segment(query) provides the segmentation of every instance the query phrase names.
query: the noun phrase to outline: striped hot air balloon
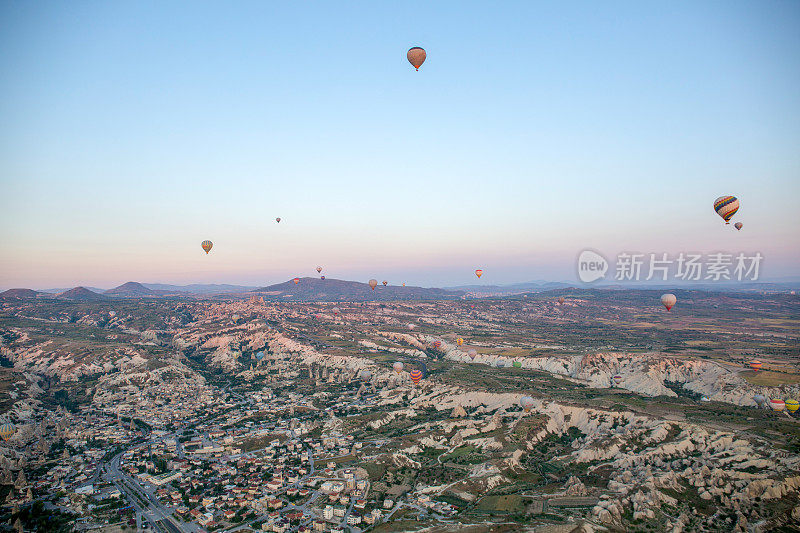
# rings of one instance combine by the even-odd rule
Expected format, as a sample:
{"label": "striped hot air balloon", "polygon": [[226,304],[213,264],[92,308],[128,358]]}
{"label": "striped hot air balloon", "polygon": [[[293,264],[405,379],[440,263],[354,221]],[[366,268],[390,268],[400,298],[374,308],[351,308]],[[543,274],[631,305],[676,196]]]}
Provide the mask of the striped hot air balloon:
{"label": "striped hot air balloon", "polygon": [[784,400],[780,399],[771,399],[770,402],[770,406],[773,411],[779,412],[784,410],[785,408],[785,404]]}
{"label": "striped hot air balloon", "polygon": [[483,271],[482,269],[478,269],[474,271],[476,272],[475,273],[478,278],[482,278],[481,277],[483,273]]}
{"label": "striped hot air balloon", "polygon": [[736,222],[734,225],[735,228],[739,231],[742,229],[743,225],[743,223],[741,222]]}
{"label": "striped hot air balloon", "polygon": [[0,437],[5,441],[10,440],[16,431],[16,427],[13,423],[6,421],[0,427]]}
{"label": "striped hot air balloon", "polygon": [[463,338],[459,338],[456,340],[456,344],[459,346],[462,346],[464,342]]}
{"label": "striped hot air balloon", "polygon": [[797,401],[799,400],[793,399],[786,399],[785,404],[786,410],[790,412],[791,413],[795,413],[800,407],[800,402]]}
{"label": "striped hot air balloon", "polygon": [[477,355],[477,351],[474,349],[470,349],[468,352],[469,357],[473,360],[475,359]]}
{"label": "striped hot air balloon", "polygon": [[614,375],[612,379],[614,383],[614,385],[618,386],[623,380],[622,376],[618,375]]}
{"label": "striped hot air balloon", "polygon": [[754,360],[749,362],[749,365],[752,370],[756,372],[760,371],[762,368],[762,362],[758,360]]}
{"label": "striped hot air balloon", "polygon": [[412,381],[416,386],[420,382],[423,376],[423,374],[421,370],[417,369],[413,369],[410,373],[410,376]]}
{"label": "striped hot air balloon", "polygon": [[208,240],[204,240],[201,244],[202,249],[204,250],[207,255],[213,247],[213,245],[212,241]]}
{"label": "striped hot air balloon", "polygon": [[714,209],[720,217],[722,217],[726,224],[729,224],[730,220],[739,209],[739,202],[737,198],[733,196],[721,196],[714,201]]}
{"label": "striped hot air balloon", "polygon": [[436,340],[432,343],[434,349],[441,349],[442,343],[440,340]]}

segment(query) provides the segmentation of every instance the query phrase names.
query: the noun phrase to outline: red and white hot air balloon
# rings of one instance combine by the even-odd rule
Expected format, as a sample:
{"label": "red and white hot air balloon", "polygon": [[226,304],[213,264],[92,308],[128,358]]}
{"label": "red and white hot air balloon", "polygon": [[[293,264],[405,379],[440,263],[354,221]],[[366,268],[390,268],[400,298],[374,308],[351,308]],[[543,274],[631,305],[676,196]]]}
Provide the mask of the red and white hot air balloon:
{"label": "red and white hot air balloon", "polygon": [[293,280],[294,284],[298,284],[300,280],[300,278],[295,277]]}
{"label": "red and white hot air balloon", "polygon": [[668,311],[670,311],[672,307],[676,304],[677,299],[675,295],[670,293],[661,295],[661,302]]}
{"label": "red and white hot air balloon", "polygon": [[378,283],[376,279],[370,279],[368,283],[371,289],[374,291]]}
{"label": "red and white hot air balloon", "polygon": [[478,278],[482,277],[483,271],[482,269],[478,269],[474,271],[476,272],[475,273]]}

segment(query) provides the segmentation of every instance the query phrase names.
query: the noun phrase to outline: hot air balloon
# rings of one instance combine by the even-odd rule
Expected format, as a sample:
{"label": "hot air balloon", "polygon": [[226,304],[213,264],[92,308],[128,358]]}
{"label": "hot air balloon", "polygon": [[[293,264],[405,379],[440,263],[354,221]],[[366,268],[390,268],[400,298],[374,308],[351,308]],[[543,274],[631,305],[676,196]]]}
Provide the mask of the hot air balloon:
{"label": "hot air balloon", "polygon": [[721,196],[714,201],[714,209],[720,217],[722,217],[726,224],[729,224],[730,220],[739,208],[739,202],[737,198],[733,196]]}
{"label": "hot air balloon", "polygon": [[563,296],[559,298],[559,304],[563,305],[565,301],[565,299]]}
{"label": "hot air balloon", "polygon": [[16,431],[15,425],[11,422],[5,421],[0,427],[0,437],[5,441],[10,440]]}
{"label": "hot air balloon", "polygon": [[477,355],[477,351],[475,349],[471,349],[467,352],[469,356],[473,361],[475,359]]}
{"label": "hot air balloon", "polygon": [[410,63],[414,66],[417,71],[424,62],[426,58],[426,53],[424,49],[420,47],[413,47],[408,50],[407,54],[407,58]]}
{"label": "hot air balloon", "polygon": [[476,272],[475,273],[478,278],[482,277],[483,271],[482,269],[478,269],[474,271]]}
{"label": "hot air balloon", "polygon": [[363,381],[367,382],[371,380],[372,376],[372,372],[368,370],[361,370],[359,374],[359,378]]}
{"label": "hot air balloon", "polygon": [[622,376],[618,375],[614,375],[612,379],[614,383],[614,384],[618,386],[623,380]]}
{"label": "hot air balloon", "polygon": [[320,272],[321,274],[322,268],[321,266],[317,266],[316,269],[316,270],[319,274]]}
{"label": "hot air balloon", "polygon": [[324,275],[320,277],[321,280],[325,280],[326,278]]}
{"label": "hot air balloon", "polygon": [[785,403],[784,400],[780,399],[771,399],[770,402],[770,406],[772,410],[778,412],[783,411],[785,407]]}
{"label": "hot air balloon", "polygon": [[403,371],[404,365],[402,362],[398,361],[393,364],[393,370],[398,374],[399,374]]}
{"label": "hot air balloon", "polygon": [[212,241],[208,240],[204,240],[201,244],[202,249],[208,254],[212,248],[214,246],[213,245]]}
{"label": "hot air balloon", "polygon": [[734,224],[734,226],[737,230],[741,230],[742,226],[743,228],[743,224],[742,222],[738,222]]}
{"label": "hot air balloon", "polygon": [[797,401],[799,400],[791,399],[787,399],[786,401],[785,399],[785,404],[786,410],[790,412],[791,413],[795,413],[800,407],[800,402]]}
{"label": "hot air balloon", "polygon": [[525,413],[529,413],[532,409],[534,404],[534,399],[529,396],[524,396],[520,398],[520,405]]}
{"label": "hot air balloon", "polygon": [[505,360],[503,359],[498,359],[495,364],[496,367],[499,368],[504,368],[505,366]]}
{"label": "hot air balloon", "polygon": [[435,340],[432,344],[434,349],[441,349],[442,343],[440,340]]}
{"label": "hot air balloon", "polygon": [[403,281],[402,286],[405,287],[406,285],[405,281],[404,283]]}
{"label": "hot air balloon", "polygon": [[281,217],[276,217],[276,219],[275,219],[277,223],[280,223],[281,221]]}
{"label": "hot air balloon", "polygon": [[423,376],[423,374],[421,370],[417,369],[413,369],[412,371],[411,369],[410,375],[412,382],[416,385],[420,382]]}
{"label": "hot air balloon", "polygon": [[512,366],[515,368],[520,368],[522,367],[522,363],[519,361],[513,361]]}
{"label": "hot air balloon", "polygon": [[459,346],[462,346],[464,342],[463,338],[459,338],[456,340],[456,344]]}
{"label": "hot air balloon", "polygon": [[383,280],[382,283],[385,287],[386,286],[388,285],[388,281],[387,280]]}
{"label": "hot air balloon", "polygon": [[258,360],[262,360],[264,357],[264,352],[262,351],[260,351],[256,353],[256,359]]}
{"label": "hot air balloon", "polygon": [[766,403],[767,402],[767,398],[763,395],[759,394],[755,394],[757,395],[754,395],[753,399],[755,402],[759,407],[763,407]]}
{"label": "hot air balloon", "polygon": [[754,360],[749,362],[749,365],[751,369],[757,372],[762,369],[762,362],[758,360]]}
{"label": "hot air balloon", "polygon": [[661,302],[668,311],[674,306],[677,300],[676,295],[669,293],[661,295]]}
{"label": "hot air balloon", "polygon": [[298,284],[300,280],[300,279],[296,277],[296,278],[293,279],[293,282],[296,284]]}
{"label": "hot air balloon", "polygon": [[368,283],[372,290],[374,291],[378,283],[377,280],[373,279],[370,279]]}
{"label": "hot air balloon", "polygon": [[340,309],[337,307],[335,307],[332,309],[334,316],[338,316],[340,312]]}

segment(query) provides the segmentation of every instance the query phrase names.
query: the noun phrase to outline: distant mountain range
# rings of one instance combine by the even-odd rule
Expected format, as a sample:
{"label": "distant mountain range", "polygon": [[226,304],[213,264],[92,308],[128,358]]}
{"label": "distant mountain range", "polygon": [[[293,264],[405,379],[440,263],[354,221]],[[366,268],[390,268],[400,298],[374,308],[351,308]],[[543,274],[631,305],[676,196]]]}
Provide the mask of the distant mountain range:
{"label": "distant mountain range", "polygon": [[0,292],[0,299],[23,299],[36,298],[40,293],[36,291],[30,289],[22,288],[15,288]]}
{"label": "distant mountain range", "polygon": [[296,284],[291,280],[286,282],[255,289],[251,292],[266,299],[285,301],[363,301],[386,300],[454,299],[458,299],[465,295],[464,291],[456,291],[437,288],[429,288],[406,286],[384,286],[380,283],[373,291],[368,284],[364,283],[328,278],[324,280],[318,278],[304,277]]}
{"label": "distant mountain range", "polygon": [[551,290],[571,287],[575,287],[576,283],[540,281],[532,281],[530,282],[518,283],[506,285],[466,285],[444,288],[447,290],[456,290],[465,291],[473,293],[499,295],[510,294],[543,292]]}
{"label": "distant mountain range", "polygon": [[153,283],[142,283],[144,287],[157,291],[170,292],[170,293],[181,292],[193,294],[217,294],[230,293],[247,292],[256,288],[256,286],[246,286],[227,284],[200,284],[176,285]]}

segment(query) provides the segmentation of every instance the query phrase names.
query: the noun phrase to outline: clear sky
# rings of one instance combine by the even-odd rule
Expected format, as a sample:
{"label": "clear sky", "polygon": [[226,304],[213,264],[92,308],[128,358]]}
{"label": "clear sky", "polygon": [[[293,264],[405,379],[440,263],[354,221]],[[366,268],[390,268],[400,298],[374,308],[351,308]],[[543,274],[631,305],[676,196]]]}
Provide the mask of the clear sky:
{"label": "clear sky", "polygon": [[[0,287],[114,286],[128,280],[175,283],[214,282],[265,284],[312,273],[319,263],[330,277],[439,285],[473,283],[475,267],[485,269],[481,283],[575,279],[574,258],[587,246],[604,252],[761,251],[766,277],[800,275],[799,200],[800,189],[800,2],[500,2],[173,2],[0,2]],[[712,209],[713,199],[726,193],[740,197],[742,232],[726,227]],[[414,44],[426,48],[428,59],[416,73],[404,56]],[[215,242],[208,257],[199,247],[204,238]]]}

